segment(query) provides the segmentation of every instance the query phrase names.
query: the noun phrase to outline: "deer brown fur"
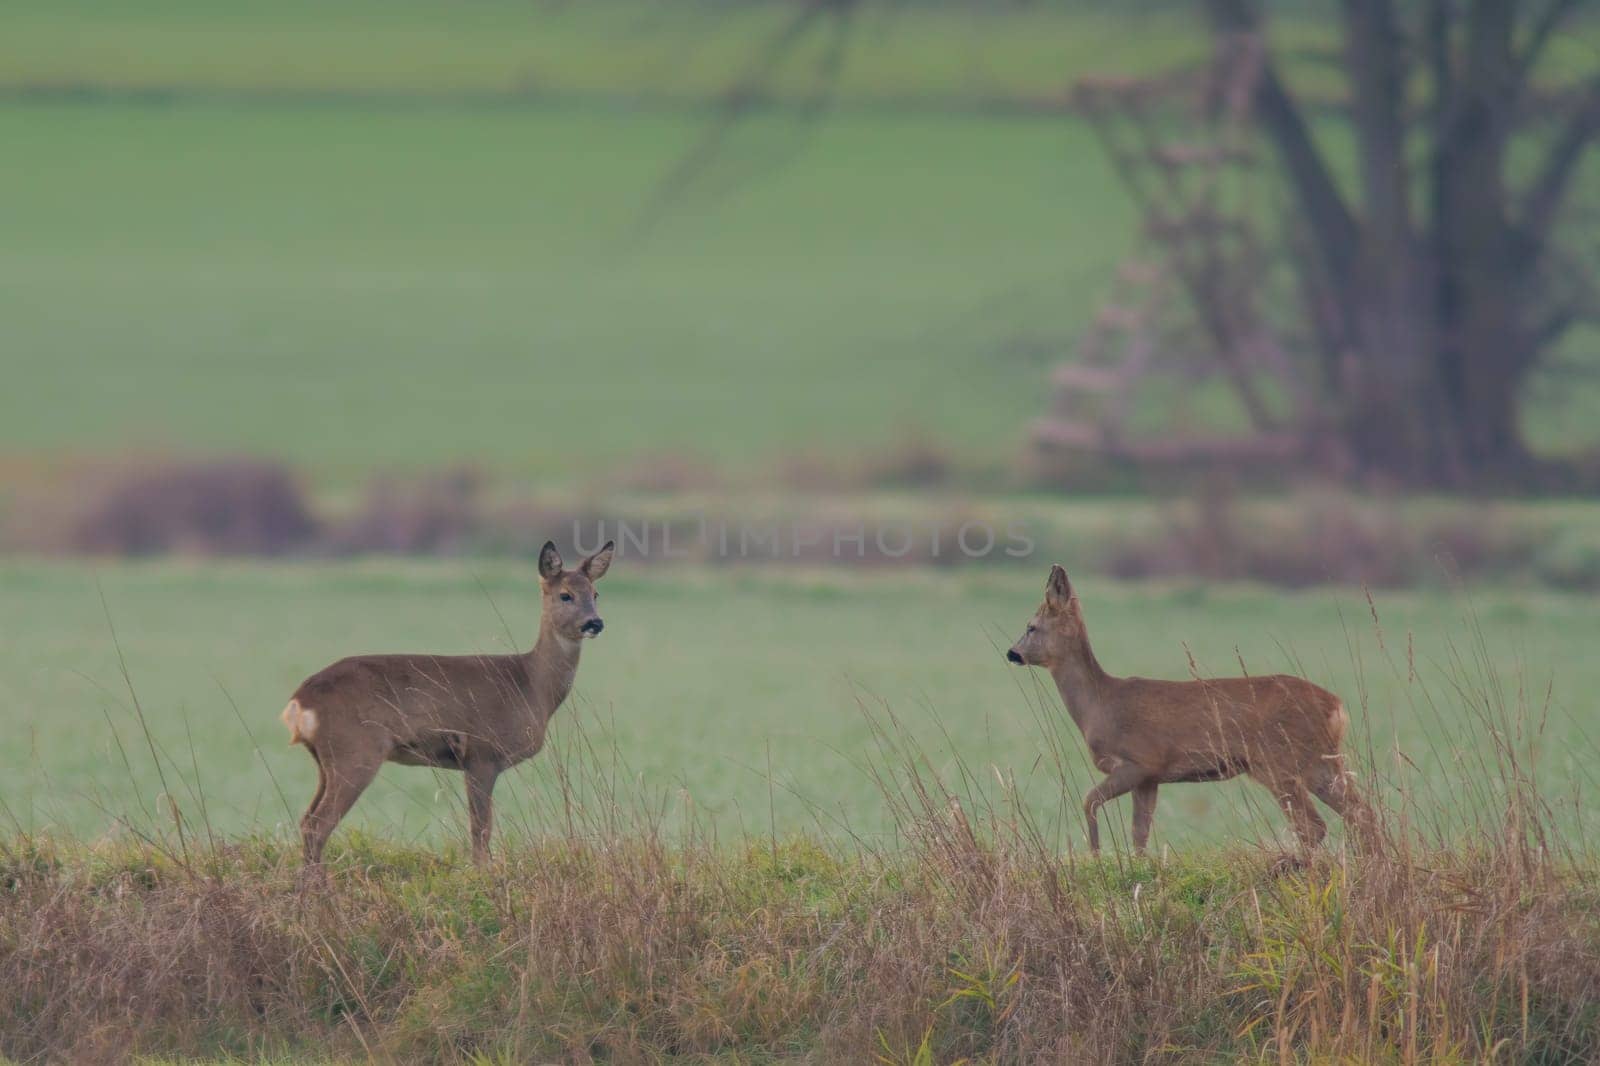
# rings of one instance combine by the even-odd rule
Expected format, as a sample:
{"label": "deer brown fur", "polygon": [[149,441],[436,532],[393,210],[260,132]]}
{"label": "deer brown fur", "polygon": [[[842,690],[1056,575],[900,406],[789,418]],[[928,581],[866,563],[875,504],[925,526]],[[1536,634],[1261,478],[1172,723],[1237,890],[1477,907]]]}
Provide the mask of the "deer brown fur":
{"label": "deer brown fur", "polygon": [[492,792],[499,774],[542,750],[550,720],[573,687],[583,640],[602,632],[594,585],[609,569],[615,546],[610,542],[573,570],[566,570],[553,543],[545,543],[538,559],[543,605],[538,639],[529,653],[506,655],[362,655],[340,660],[304,680],[281,715],[295,743],[304,744],[317,764],[320,781],[301,823],[306,866],[319,867],[327,839],[386,762],[460,770],[465,774],[473,858],[478,865],[487,861],[492,821]]}
{"label": "deer brown fur", "polygon": [[1142,852],[1150,835],[1160,785],[1172,783],[1222,781],[1244,773],[1268,788],[1288,816],[1302,845],[1309,850],[1320,844],[1327,828],[1310,800],[1314,796],[1345,818],[1357,836],[1367,831],[1371,814],[1355,787],[1339,749],[1350,718],[1336,695],[1303,679],[1286,675],[1175,681],[1113,676],[1102,668],[1090,646],[1080,603],[1060,565],[1051,569],[1044,600],[1022,636],[1007,652],[1009,662],[1048,669],[1070,714],[1084,736],[1095,766],[1107,776],[1084,799],[1089,848],[1099,851],[1098,811],[1107,801],[1133,792],[1133,844]]}

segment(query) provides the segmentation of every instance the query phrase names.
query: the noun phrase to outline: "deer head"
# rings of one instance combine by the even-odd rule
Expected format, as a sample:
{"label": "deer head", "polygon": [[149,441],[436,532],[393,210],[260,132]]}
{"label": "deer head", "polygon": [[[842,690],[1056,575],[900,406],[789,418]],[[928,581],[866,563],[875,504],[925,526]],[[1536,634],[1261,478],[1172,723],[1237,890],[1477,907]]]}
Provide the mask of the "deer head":
{"label": "deer head", "polygon": [[598,595],[594,585],[608,570],[614,554],[614,542],[608,541],[599,551],[583,560],[575,569],[567,570],[553,542],[547,541],[539,553],[538,568],[542,586],[542,628],[568,641],[575,642],[598,636],[605,626],[595,606]]}
{"label": "deer head", "polygon": [[1053,565],[1047,580],[1044,600],[1030,620],[1023,635],[1006,653],[1007,660],[1014,664],[1049,668],[1061,659],[1064,650],[1084,637],[1084,624],[1080,607],[1065,570],[1059,565]]}

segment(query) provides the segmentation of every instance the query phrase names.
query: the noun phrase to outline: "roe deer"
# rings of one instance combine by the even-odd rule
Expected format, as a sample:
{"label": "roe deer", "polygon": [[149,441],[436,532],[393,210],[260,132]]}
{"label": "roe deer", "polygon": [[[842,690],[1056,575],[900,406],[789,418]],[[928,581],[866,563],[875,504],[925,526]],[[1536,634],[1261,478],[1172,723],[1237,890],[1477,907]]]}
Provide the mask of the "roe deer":
{"label": "roe deer", "polygon": [[596,610],[594,584],[608,571],[615,547],[611,541],[573,570],[565,570],[553,542],[545,543],[537,560],[542,589],[542,612],[538,640],[527,654],[446,656],[426,655],[363,655],[339,660],[300,684],[281,716],[291,733],[290,744],[304,744],[318,766],[319,780],[314,797],[301,822],[306,867],[319,868],[327,839],[386,761],[465,772],[473,861],[482,866],[487,860],[492,817],[492,791],[499,773],[541,751],[549,721],[573,687],[583,638],[598,636],[604,625]]}
{"label": "roe deer", "polygon": [[1108,776],[1084,798],[1089,848],[1099,852],[1098,811],[1106,802],[1132,791],[1134,849],[1144,851],[1150,833],[1160,784],[1220,781],[1245,773],[1268,788],[1288,816],[1302,845],[1309,850],[1321,842],[1327,827],[1309,800],[1312,794],[1342,816],[1358,837],[1367,835],[1371,815],[1345,767],[1339,747],[1350,720],[1339,697],[1307,681],[1287,675],[1178,681],[1112,676],[1102,669],[1090,646],[1080,604],[1063,567],[1052,566],[1043,601],[1021,638],[1005,653],[1008,662],[1048,669],[1069,712],[1084,736],[1095,766]]}

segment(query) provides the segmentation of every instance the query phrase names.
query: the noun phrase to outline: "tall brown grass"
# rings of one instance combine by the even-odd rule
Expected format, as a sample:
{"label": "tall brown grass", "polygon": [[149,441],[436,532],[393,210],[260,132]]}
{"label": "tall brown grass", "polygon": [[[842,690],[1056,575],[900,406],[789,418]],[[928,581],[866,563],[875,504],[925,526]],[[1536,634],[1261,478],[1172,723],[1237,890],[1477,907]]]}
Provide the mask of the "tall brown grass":
{"label": "tall brown grass", "polygon": [[1424,674],[1409,713],[1440,716],[1439,750],[1401,755],[1367,749],[1363,774],[1381,803],[1381,838],[1360,852],[1336,846],[1285,874],[1275,848],[1247,843],[1149,859],[1083,857],[1070,830],[1041,819],[1024,794],[1041,781],[1064,789],[1073,739],[1044,719],[1030,779],[923,749],[910,726],[881,704],[863,707],[875,744],[858,759],[895,819],[889,838],[858,835],[819,804],[813,834],[722,840],[691,816],[668,828],[675,797],[632,788],[630,771],[579,733],[540,769],[552,783],[542,806],[487,871],[467,869],[462,854],[398,848],[356,833],[337,845],[331,889],[301,888],[294,841],[277,836],[204,844],[203,809],[174,809],[171,832],[133,826],[116,842],[93,844],[14,833],[0,848],[0,1052],[21,1061],[117,1062],[139,1054],[254,1058],[287,1055],[383,1062],[800,1061],[889,1063],[1214,1061],[1593,1062],[1600,1058],[1600,862],[1554,811],[1536,779],[1543,712],[1536,690],[1497,674],[1475,629],[1446,663],[1418,664],[1379,628],[1382,659],[1363,666]]}

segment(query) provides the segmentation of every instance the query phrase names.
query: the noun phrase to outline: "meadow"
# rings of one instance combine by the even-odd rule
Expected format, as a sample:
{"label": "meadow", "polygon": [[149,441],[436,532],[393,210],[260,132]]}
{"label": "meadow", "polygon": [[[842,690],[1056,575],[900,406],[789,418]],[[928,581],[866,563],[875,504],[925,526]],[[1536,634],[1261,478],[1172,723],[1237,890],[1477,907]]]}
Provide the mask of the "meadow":
{"label": "meadow", "polygon": [[498,648],[529,623],[527,573],[498,564],[159,565],[37,565],[0,571],[3,703],[14,714],[4,773],[11,826],[0,844],[0,1053],[18,1061],[519,1063],[528,1061],[793,1062],[1241,1061],[1588,1062],[1596,1055],[1599,961],[1591,813],[1593,746],[1585,721],[1597,617],[1591,600],[1551,595],[1381,596],[1079,582],[1099,654],[1112,667],[1184,676],[1190,654],[1201,668],[1301,666],[1351,699],[1362,779],[1382,803],[1382,838],[1354,849],[1336,824],[1332,847],[1285,871],[1282,820],[1241,783],[1165,787],[1151,858],[1128,855],[1124,803],[1103,813],[1112,850],[1098,860],[1083,853],[1077,799],[1089,781],[1077,737],[1035,675],[1003,672],[999,651],[1038,598],[1037,581],[1004,570],[900,575],[672,570],[607,576],[606,634],[586,650],[576,699],[558,715],[548,750],[501,782],[495,862],[481,870],[467,864],[454,776],[388,768],[333,840],[328,888],[302,882],[290,819],[312,783],[308,759],[281,746],[276,711],[285,690],[333,647]]}
{"label": "meadow", "polygon": [[[605,583],[606,635],[587,649],[574,698],[558,715],[550,751],[501,783],[501,825],[514,838],[561,829],[573,804],[653,810],[667,829],[692,824],[727,841],[804,831],[883,842],[896,825],[873,772],[885,728],[924,753],[931,769],[992,801],[1011,790],[1063,853],[1082,849],[1080,795],[1097,779],[1047,677],[1007,667],[1001,656],[1039,602],[1043,567],[871,574],[825,571],[637,569],[624,558]],[[287,742],[276,716],[299,681],[337,656],[367,651],[495,652],[530,644],[537,623],[534,577],[525,563],[367,563],[350,565],[9,565],[0,572],[0,706],[15,742],[0,756],[7,816],[18,830],[95,838],[174,830],[167,798],[179,804],[189,834],[290,833],[316,781],[310,759]],[[1496,732],[1514,720],[1564,829],[1580,835],[1592,822],[1576,800],[1592,779],[1591,693],[1600,681],[1589,649],[1600,635],[1600,614],[1590,597],[1484,590],[1380,595],[1373,610],[1359,592],[1129,584],[1081,580],[1096,651],[1113,672],[1182,678],[1201,673],[1300,672],[1344,695],[1358,724],[1352,747],[1440,825],[1471,826],[1498,758]],[[426,846],[459,843],[463,818],[459,775],[391,766],[362,800],[347,826]],[[1285,827],[1263,791],[1242,782],[1167,789],[1156,842],[1180,852],[1241,839],[1276,845]]]}
{"label": "meadow", "polygon": [[[0,1061],[566,1062],[1465,1061],[1595,1062],[1600,1054],[1600,945],[1593,813],[1599,512],[1591,500],[1346,499],[1314,489],[1229,499],[1220,535],[1188,495],[1068,495],[1028,478],[1026,433],[1120,262],[1139,248],[1135,215],[1089,129],[1061,106],[1081,74],[1150,72],[1197,55],[1192,4],[879,5],[862,17],[826,90],[832,31],[824,24],[750,91],[757,105],[667,211],[651,209],[660,181],[715,124],[722,99],[798,5],[695,2],[14,0],[0,16],[0,200],[0,530],[34,529],[0,574]],[[495,863],[468,865],[459,775],[388,766],[332,839],[330,892],[300,881],[295,826],[316,776],[277,718],[298,681],[340,655],[371,651],[498,652],[529,645],[538,619],[531,546],[595,515],[683,524],[693,519],[1026,523],[1039,549],[1028,561],[961,565],[653,564],[622,555],[603,585],[605,622],[543,754],[499,781]],[[1327,851],[1286,872],[1286,822],[1248,781],[1165,787],[1149,858],[1127,854],[1128,802],[1106,808],[1107,856],[1085,856],[1080,799],[1098,777],[1047,676],[1003,663],[1057,558],[1073,569],[1098,656],[1112,672],[1153,677],[1293,671],[1333,688],[1352,708],[1355,762],[1383,810],[1383,840],[1356,850],[1336,821]],[[320,527],[292,559],[70,557],[43,505],[82,504],[122,475],[225,455],[285,461]],[[484,474],[482,493],[447,516],[470,531],[439,558],[367,557],[383,539],[340,541],[352,518],[406,518],[406,484],[453,465]],[[1530,437],[1546,450],[1595,444],[1595,337],[1584,331],[1528,395]],[[1273,5],[1290,80],[1325,106],[1337,89],[1307,49],[1328,44],[1328,29],[1289,2]],[[1587,22],[1552,48],[1550,75],[1586,74],[1600,39]],[[1140,409],[1141,426],[1231,418],[1203,395],[1182,414]],[[1354,582],[1363,564],[1388,575],[1370,600]],[[394,508],[369,489],[386,473],[403,486]],[[1270,573],[1296,591],[1232,579]]]}

